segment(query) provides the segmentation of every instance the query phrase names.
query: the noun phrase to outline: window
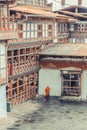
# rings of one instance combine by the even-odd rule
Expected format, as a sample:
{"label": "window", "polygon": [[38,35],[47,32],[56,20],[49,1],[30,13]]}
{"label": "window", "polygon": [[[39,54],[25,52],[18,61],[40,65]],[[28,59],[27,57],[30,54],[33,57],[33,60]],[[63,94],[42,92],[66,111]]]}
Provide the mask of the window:
{"label": "window", "polygon": [[73,87],[78,87],[79,83],[78,76],[78,74],[63,74],[64,84],[65,87],[67,85],[72,87],[75,86]]}
{"label": "window", "polygon": [[26,38],[32,39],[30,38],[34,39],[32,38],[37,38],[37,23],[32,22],[28,22],[27,24],[26,22],[26,32],[24,29],[24,33],[26,33]]}
{"label": "window", "polygon": [[80,93],[80,74],[78,73],[73,72],[75,73],[72,72],[66,72],[68,73],[63,73],[62,76],[62,89],[63,95],[79,95]]}

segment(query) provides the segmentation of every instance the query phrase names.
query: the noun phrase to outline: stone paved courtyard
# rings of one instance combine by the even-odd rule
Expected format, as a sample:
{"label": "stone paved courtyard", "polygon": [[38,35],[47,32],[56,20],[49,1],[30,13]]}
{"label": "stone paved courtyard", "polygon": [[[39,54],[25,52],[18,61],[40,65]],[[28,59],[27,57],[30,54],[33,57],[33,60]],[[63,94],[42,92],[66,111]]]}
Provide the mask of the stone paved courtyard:
{"label": "stone paved courtyard", "polygon": [[87,130],[87,103],[76,102],[72,102],[60,101],[59,100],[55,98],[55,99],[52,98],[48,101],[45,100],[44,97],[34,100],[32,100],[33,104],[39,104],[38,109],[33,111],[33,112],[22,115],[19,119],[15,121],[15,123],[11,126],[6,129],[9,130]]}

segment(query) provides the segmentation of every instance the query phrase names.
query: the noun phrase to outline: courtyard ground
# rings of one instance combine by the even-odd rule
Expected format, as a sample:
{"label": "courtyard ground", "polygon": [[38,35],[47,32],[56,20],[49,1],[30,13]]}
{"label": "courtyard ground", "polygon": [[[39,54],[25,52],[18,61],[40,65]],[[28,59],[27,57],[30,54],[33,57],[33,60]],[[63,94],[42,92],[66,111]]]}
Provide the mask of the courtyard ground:
{"label": "courtyard ground", "polygon": [[74,101],[68,101],[60,100],[57,98],[55,98],[51,97],[49,101],[46,101],[44,97],[38,97],[38,98],[30,100],[26,102],[21,104],[14,107],[10,113],[8,113],[8,117],[7,118],[0,121],[0,130],[87,130],[87,103],[80,102]]}

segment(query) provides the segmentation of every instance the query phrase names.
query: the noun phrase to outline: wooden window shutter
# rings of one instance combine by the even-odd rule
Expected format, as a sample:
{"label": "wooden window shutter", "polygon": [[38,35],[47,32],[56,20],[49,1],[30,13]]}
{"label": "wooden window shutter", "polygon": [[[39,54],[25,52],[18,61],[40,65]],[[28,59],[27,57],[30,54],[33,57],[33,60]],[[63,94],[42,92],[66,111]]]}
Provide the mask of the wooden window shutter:
{"label": "wooden window shutter", "polygon": [[78,5],[82,5],[82,0],[78,0]]}
{"label": "wooden window shutter", "polygon": [[65,0],[61,0],[61,5],[65,6],[63,5],[65,5]]}

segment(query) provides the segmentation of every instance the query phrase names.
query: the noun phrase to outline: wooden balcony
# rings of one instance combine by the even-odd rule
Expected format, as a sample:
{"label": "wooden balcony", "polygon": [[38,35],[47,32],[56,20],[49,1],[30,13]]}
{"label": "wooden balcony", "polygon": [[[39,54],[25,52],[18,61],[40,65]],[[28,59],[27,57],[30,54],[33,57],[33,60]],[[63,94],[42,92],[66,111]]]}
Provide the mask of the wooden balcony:
{"label": "wooden balcony", "polygon": [[53,40],[54,37],[50,36],[52,37],[46,37],[34,38],[19,38],[18,37],[17,42],[22,42],[22,43],[27,41],[32,42],[41,41],[45,42],[43,41]]}
{"label": "wooden balcony", "polygon": [[68,38],[69,37],[69,33],[59,33],[58,36],[60,38]]}
{"label": "wooden balcony", "polygon": [[1,31],[3,30],[0,30],[0,40],[4,40],[17,39],[18,37],[18,33],[16,31],[12,31],[8,30],[7,31],[5,30]]}
{"label": "wooden balcony", "polygon": [[87,31],[83,30],[85,31],[74,31],[70,32],[70,37],[83,37],[81,36],[86,37],[87,37]]}

